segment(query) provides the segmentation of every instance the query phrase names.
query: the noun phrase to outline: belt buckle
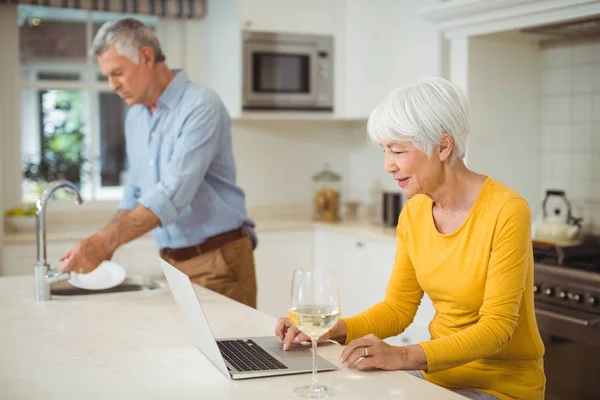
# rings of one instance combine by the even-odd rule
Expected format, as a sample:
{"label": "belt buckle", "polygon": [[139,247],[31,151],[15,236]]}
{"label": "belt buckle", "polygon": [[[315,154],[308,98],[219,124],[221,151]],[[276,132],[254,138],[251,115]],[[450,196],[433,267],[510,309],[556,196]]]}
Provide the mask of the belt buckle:
{"label": "belt buckle", "polygon": [[198,244],[194,246],[197,254],[199,255],[204,253],[203,252],[201,248],[201,244]]}

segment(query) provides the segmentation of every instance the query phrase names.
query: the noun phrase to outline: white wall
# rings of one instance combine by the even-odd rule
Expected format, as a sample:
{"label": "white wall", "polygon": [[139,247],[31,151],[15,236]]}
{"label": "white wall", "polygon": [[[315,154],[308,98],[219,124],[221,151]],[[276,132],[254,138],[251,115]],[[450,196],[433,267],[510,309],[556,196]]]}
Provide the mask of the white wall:
{"label": "white wall", "polygon": [[471,131],[468,146],[468,164],[471,169],[486,174],[518,191],[529,203],[533,213],[537,214],[539,207],[539,87],[540,75],[538,46],[535,42],[496,38],[475,38],[469,40],[468,95],[471,108]]}
{"label": "white wall", "polygon": [[541,192],[552,188],[565,190],[575,209],[573,211],[576,217],[583,217],[585,228],[600,234],[600,41],[586,40],[578,42],[564,42],[545,45],[540,52],[541,62],[541,135],[540,139],[541,157],[540,163],[541,181]]}
{"label": "white wall", "polygon": [[351,151],[364,143],[364,122],[322,121],[235,121],[233,127],[234,152],[239,183],[246,193],[248,206],[256,206],[286,204],[311,204],[313,191],[312,176],[321,171],[326,162],[330,164],[332,170],[343,177],[343,203],[350,196],[362,191],[359,180],[349,172],[348,157]]}

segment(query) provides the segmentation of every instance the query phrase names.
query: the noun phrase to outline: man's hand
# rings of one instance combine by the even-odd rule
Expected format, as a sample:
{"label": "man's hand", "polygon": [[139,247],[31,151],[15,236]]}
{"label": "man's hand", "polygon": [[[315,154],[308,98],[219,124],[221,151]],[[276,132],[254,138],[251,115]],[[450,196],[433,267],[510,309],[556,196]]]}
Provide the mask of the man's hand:
{"label": "man's hand", "polygon": [[72,271],[81,274],[85,274],[90,272],[97,268],[103,261],[111,258],[114,250],[110,248],[102,237],[96,234],[79,242],[58,260],[65,262],[59,269],[63,272]]}
{"label": "man's hand", "polygon": [[102,261],[110,259],[115,250],[120,246],[146,233],[160,225],[160,221],[156,215],[150,210],[143,206],[139,205],[131,211],[121,211],[116,214],[112,222],[106,227],[94,235],[80,242],[59,259],[66,262],[61,266],[60,270],[64,272],[69,271],[73,271],[77,273],[88,273],[92,271],[100,265]]}
{"label": "man's hand", "polygon": [[423,350],[420,345],[404,346],[393,346],[388,344],[373,334],[369,334],[359,339],[354,340],[348,344],[342,353],[340,361],[349,367],[355,365],[357,369],[362,370],[376,369],[389,370],[416,370],[414,369],[426,370],[427,366],[426,358]]}

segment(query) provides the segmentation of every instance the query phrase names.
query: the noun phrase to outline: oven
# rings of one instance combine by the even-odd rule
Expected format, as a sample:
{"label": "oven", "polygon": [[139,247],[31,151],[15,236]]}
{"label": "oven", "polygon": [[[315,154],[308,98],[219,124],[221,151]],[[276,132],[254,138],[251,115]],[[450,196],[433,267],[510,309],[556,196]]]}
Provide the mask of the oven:
{"label": "oven", "polygon": [[544,359],[547,382],[547,400],[600,399],[600,246],[595,242],[589,242],[583,245],[566,249],[551,249],[556,253],[553,257],[546,249],[536,248],[534,243],[535,265],[534,297],[537,323],[545,345],[546,351]]}
{"label": "oven", "polygon": [[334,41],[332,36],[300,34],[243,31],[243,93],[242,109],[247,110],[295,110],[318,111],[333,111],[334,65]]}

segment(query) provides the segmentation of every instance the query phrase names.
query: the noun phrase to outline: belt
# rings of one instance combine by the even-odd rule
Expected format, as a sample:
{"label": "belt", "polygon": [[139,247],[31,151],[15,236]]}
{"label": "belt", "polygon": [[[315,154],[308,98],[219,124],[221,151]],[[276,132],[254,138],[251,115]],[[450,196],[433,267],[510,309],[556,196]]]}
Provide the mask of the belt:
{"label": "belt", "polygon": [[246,235],[242,227],[236,229],[218,234],[207,239],[203,242],[199,244],[187,247],[174,249],[172,248],[164,248],[160,250],[160,255],[163,257],[168,257],[179,262],[193,258],[199,255],[213,251],[218,249],[226,244],[242,238],[246,236]]}

